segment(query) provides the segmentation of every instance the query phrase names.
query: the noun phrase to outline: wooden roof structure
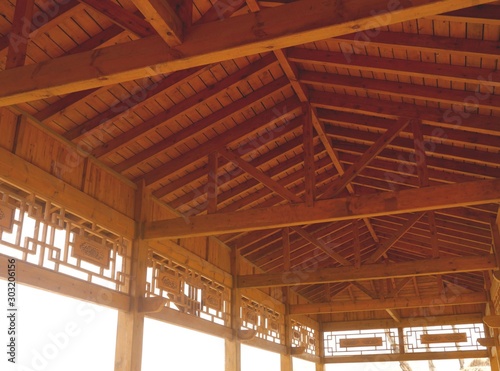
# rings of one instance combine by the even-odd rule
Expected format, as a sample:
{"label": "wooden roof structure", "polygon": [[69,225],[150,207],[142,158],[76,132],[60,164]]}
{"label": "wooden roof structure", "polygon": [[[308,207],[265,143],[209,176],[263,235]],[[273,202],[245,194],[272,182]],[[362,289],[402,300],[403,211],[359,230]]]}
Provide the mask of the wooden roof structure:
{"label": "wooden roof structure", "polygon": [[[288,315],[306,315],[329,328],[333,322],[379,320],[402,322],[418,313],[429,313],[439,299],[445,316],[496,314],[493,272],[499,269],[500,232],[500,2],[488,0],[214,0],[7,0],[0,2],[0,94],[2,141],[0,178],[7,183],[38,193],[79,215],[149,245],[164,246],[178,245],[233,276],[233,289],[262,291],[274,298],[283,287],[291,289],[297,300],[287,304]],[[154,200],[141,208],[137,188]],[[235,255],[246,267],[235,271]],[[215,250],[200,240],[218,244]]]}

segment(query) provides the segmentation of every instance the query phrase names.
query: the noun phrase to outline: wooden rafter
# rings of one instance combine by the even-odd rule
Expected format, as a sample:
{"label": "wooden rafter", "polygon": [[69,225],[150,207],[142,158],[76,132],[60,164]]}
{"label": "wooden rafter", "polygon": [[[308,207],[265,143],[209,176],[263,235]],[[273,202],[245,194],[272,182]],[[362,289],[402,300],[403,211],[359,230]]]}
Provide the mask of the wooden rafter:
{"label": "wooden rafter", "polygon": [[[463,38],[458,38],[430,35],[395,32],[385,32],[381,31],[374,37],[370,38],[369,45],[376,45],[381,47],[402,48],[406,50],[427,51],[434,53],[449,52],[458,55],[465,55],[467,56],[476,55],[484,57],[495,56],[498,52],[496,42],[487,40],[474,40]],[[359,38],[358,34],[351,34],[349,35],[343,35],[336,38],[352,45],[361,47],[365,46],[367,42]],[[464,11],[470,14],[477,8],[470,8]],[[495,8],[500,12],[500,8],[496,7]]]}
{"label": "wooden rafter", "polygon": [[399,229],[388,239],[379,244],[378,244],[377,248],[368,259],[366,263],[371,264],[369,263],[374,263],[380,259],[409,229],[411,229],[416,222],[422,217],[423,213],[415,213],[404,223],[400,229]]}
{"label": "wooden rafter", "polygon": [[[395,119],[399,117],[413,118],[417,117],[421,119],[424,124],[433,124],[444,127],[451,128],[456,125],[456,120],[451,120],[454,122],[446,122],[446,110],[430,107],[424,107],[412,104],[404,103],[389,102],[368,98],[349,96],[344,96],[325,92],[313,91],[310,98],[312,107],[332,110],[333,109],[345,112],[369,114],[379,117],[390,119]],[[471,113],[461,121],[461,129],[469,131],[480,130],[480,132],[485,132],[490,131],[497,119],[496,117]]]}
{"label": "wooden rafter", "polygon": [[145,37],[153,35],[154,33],[153,29],[149,23],[128,10],[109,0],[78,0],[92,9],[98,12],[107,18],[113,23],[139,37]]}
{"label": "wooden rafter", "polygon": [[9,42],[7,58],[5,68],[8,69],[16,67],[23,66],[25,62],[31,27],[31,19],[33,15],[35,0],[17,0],[14,15],[11,32],[8,34]]}
{"label": "wooden rafter", "polygon": [[[145,77],[227,60],[323,39],[348,33],[354,27],[359,31],[372,27],[371,19],[374,12],[387,10],[387,4],[385,0],[366,1],[365,5],[344,0],[337,1],[307,0],[285,5],[281,7],[261,10],[258,18],[250,14],[192,27],[185,37],[187,41],[173,49],[161,42],[161,38],[154,36],[144,39],[99,49],[99,53],[89,52],[55,59],[44,63],[42,68],[36,64],[0,73],[0,84],[3,88],[0,97],[0,102],[2,106],[38,99]],[[491,2],[491,0],[420,0],[409,7],[402,7],[391,12],[391,17],[384,17],[381,26],[455,10],[474,5]],[[230,28],[231,38],[214,38],[212,36],[224,34]],[[78,70],[78,74],[70,73]],[[112,62],[119,60],[119,64]]]}
{"label": "wooden rafter", "polygon": [[340,177],[333,181],[333,182],[321,196],[322,199],[334,197],[340,193],[368,164],[373,159],[408,125],[409,120],[405,118],[404,119],[400,119],[383,134],[361,157],[358,161],[347,169]]}
{"label": "wooden rafter", "polygon": [[216,150],[225,146],[239,138],[250,134],[264,127],[281,121],[286,122],[301,111],[302,107],[296,98],[291,98],[271,108],[248,120],[245,125],[240,125],[225,132],[225,134],[216,137],[210,141],[203,144],[198,147],[196,152],[190,152],[178,160],[164,164],[148,173],[143,177],[148,185],[154,184],[160,181],[166,176],[174,174],[187,165]]}
{"label": "wooden rafter", "polygon": [[396,73],[403,76],[429,78],[437,78],[467,83],[478,84],[478,76],[487,76],[492,72],[491,79],[484,79],[480,82],[486,86],[500,86],[500,78],[498,73],[492,69],[473,67],[468,67],[449,65],[442,65],[434,63],[408,60],[396,60],[392,58],[377,57],[365,55],[351,55],[347,58],[345,54],[340,52],[334,52],[301,48],[291,48],[288,52],[288,57],[291,61],[296,62],[325,65],[333,67],[346,68],[355,68],[364,71],[368,71],[393,74]]}
{"label": "wooden rafter", "polygon": [[421,189],[412,189],[396,192],[384,192],[374,195],[365,195],[354,197],[317,201],[313,208],[303,204],[277,206],[266,208],[245,210],[231,213],[221,213],[216,215],[192,217],[188,226],[183,218],[151,222],[145,229],[145,239],[176,238],[194,236],[214,235],[242,231],[276,228],[287,226],[310,224],[332,221],[345,220],[368,217],[384,214],[394,214],[441,209],[450,207],[485,204],[500,201],[500,179],[446,185]]}
{"label": "wooden rafter", "polygon": [[160,0],[132,0],[132,1],[150,24],[151,24],[161,37],[171,48],[181,44],[183,41],[184,26],[181,19],[168,1]]}
{"label": "wooden rafter", "polygon": [[253,166],[233,152],[223,148],[221,148],[217,151],[224,157],[235,165],[239,167],[267,187],[291,202],[301,203],[303,199],[293,193],[278,182],[274,180]]}

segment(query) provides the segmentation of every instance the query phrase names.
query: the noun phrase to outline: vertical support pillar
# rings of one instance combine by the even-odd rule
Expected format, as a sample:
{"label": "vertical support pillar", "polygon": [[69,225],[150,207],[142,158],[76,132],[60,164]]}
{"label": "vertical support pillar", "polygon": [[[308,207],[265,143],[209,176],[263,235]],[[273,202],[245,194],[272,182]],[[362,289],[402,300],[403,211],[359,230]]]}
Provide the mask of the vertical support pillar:
{"label": "vertical support pillar", "polygon": [[239,290],[236,286],[236,279],[239,273],[239,252],[235,246],[231,251],[231,272],[233,276],[233,286],[231,289],[231,324],[233,335],[232,339],[225,339],[225,371],[241,371],[241,343],[238,337],[238,332],[240,329],[240,318],[241,298]]}
{"label": "vertical support pillar", "polygon": [[[289,313],[290,299],[290,287],[283,287],[282,290],[283,300],[285,307],[284,322],[285,326],[284,333],[284,337],[286,350],[286,354],[281,354],[280,358],[281,364],[281,371],[293,371],[293,361],[291,353],[292,342],[291,327],[291,322]],[[282,234],[283,247],[284,271],[290,271],[291,267],[290,262],[291,258],[290,257],[291,250],[290,252],[289,228],[287,227],[283,229]]]}
{"label": "vertical support pillar", "polygon": [[322,323],[320,320],[319,324],[318,333],[317,351],[319,358],[319,362],[316,362],[316,371],[324,371],[325,367],[324,361],[325,357],[324,342],[324,332]]}
{"label": "vertical support pillar", "polygon": [[139,312],[139,300],[145,296],[148,250],[147,245],[142,239],[142,226],[146,219],[148,204],[150,198],[144,182],[138,184],[135,201],[135,209],[136,231],[132,247],[132,252],[131,267],[126,267],[130,274],[130,285],[131,307],[128,312],[119,312],[118,317],[117,336],[115,356],[115,371],[140,371],[142,363],[143,333],[144,331],[144,314]]}

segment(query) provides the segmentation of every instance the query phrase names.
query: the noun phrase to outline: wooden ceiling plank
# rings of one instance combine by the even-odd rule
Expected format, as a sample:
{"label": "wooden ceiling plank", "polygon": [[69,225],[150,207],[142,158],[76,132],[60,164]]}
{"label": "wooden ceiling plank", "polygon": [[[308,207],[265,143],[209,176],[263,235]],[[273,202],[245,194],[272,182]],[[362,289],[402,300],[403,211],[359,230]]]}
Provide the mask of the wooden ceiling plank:
{"label": "wooden ceiling plank", "polygon": [[[300,137],[272,150],[261,156],[253,158],[249,163],[255,168],[273,161],[275,157],[288,152],[299,146],[301,142]],[[160,196],[165,192],[170,193],[199,179],[207,172],[204,166],[199,169],[189,173],[177,179],[155,192]],[[247,191],[258,185],[258,181],[252,178],[245,181],[220,194],[219,201],[221,205],[242,193]],[[264,173],[271,177],[283,173],[289,168],[294,167],[300,160],[295,156]],[[193,190],[192,194],[178,197],[169,204],[175,208],[195,200],[193,200],[193,194],[203,194],[204,184],[203,184]],[[243,177],[243,172],[232,172],[224,177],[224,182],[219,185],[228,184]],[[284,134],[288,134],[301,126],[300,120],[296,119],[288,124],[289,129]],[[259,145],[255,150],[261,148],[270,142],[279,138],[268,136],[259,141]],[[222,171],[230,162],[223,158],[219,158],[219,164]],[[252,145],[252,150],[249,154],[255,153]]]}
{"label": "wooden ceiling plank", "polygon": [[[71,0],[62,4],[58,4],[57,10],[55,12],[49,11],[50,12],[37,11],[31,21],[31,26],[28,38],[32,38],[36,36],[36,34],[43,33],[51,28],[56,24],[61,22],[70,17],[78,11],[79,11],[81,7],[77,0]],[[0,55],[7,51],[10,44],[8,33],[7,35],[0,37]],[[40,22],[39,18],[44,20],[44,22]]]}
{"label": "wooden ceiling plank", "polygon": [[410,120],[404,118],[400,119],[385,132],[361,157],[357,162],[349,167],[339,178],[335,179],[325,192],[321,195],[320,199],[330,198],[334,197],[340,193],[369,163],[373,159],[395,138],[396,138],[403,129],[409,124]]}
{"label": "wooden ceiling plank", "polygon": [[429,17],[430,19],[453,22],[475,23],[493,25],[500,25],[500,7],[493,4],[491,5],[486,4],[475,7],[471,7],[441,14],[437,14]]}
{"label": "wooden ceiling plank", "polygon": [[[188,111],[210,97],[220,93],[239,83],[242,79],[270,67],[276,60],[270,55],[244,68],[202,91],[178,103],[166,111],[150,119],[99,147],[95,148],[92,153],[97,157],[102,157],[112,153],[124,147],[139,137],[143,137],[165,123]],[[162,141],[149,147],[143,151],[118,164],[114,167],[115,171],[122,172],[145,161],[151,157],[157,155],[171,146],[180,143],[203,128],[208,128],[226,117],[236,113],[241,107],[245,107],[283,87],[285,79],[279,79],[251,93],[244,98],[225,107],[183,129]],[[186,76],[182,82],[188,80],[190,76]],[[181,75],[184,71],[175,73]]]}
{"label": "wooden ceiling plank", "polygon": [[[58,58],[38,64],[30,65],[0,73],[0,84],[3,88],[0,94],[0,105],[4,106],[122,82],[255,54],[332,37],[352,32],[353,27],[359,31],[373,27],[373,13],[379,11],[387,11],[387,0],[361,0],[354,4],[346,0],[307,0],[288,4],[281,7],[265,9],[259,12],[257,18],[254,13],[191,27],[185,36],[185,42],[174,49],[159,41],[160,37],[156,36],[107,47],[94,51]],[[378,17],[379,26],[402,22],[408,20],[463,8],[472,5],[491,2],[491,0],[420,0],[407,8],[391,9],[390,17]],[[231,37],[214,38],[213,35],[225,35],[227,30],[231,30]]]}
{"label": "wooden ceiling plank", "polygon": [[[418,61],[379,57],[364,55],[348,55],[348,59],[344,53],[309,49],[295,47],[288,50],[288,59],[294,62],[307,63],[318,65],[352,69],[359,69],[363,71],[384,73],[412,77],[416,77],[457,81],[474,84],[480,83],[485,86],[500,86],[500,73],[491,69],[475,67],[468,67],[445,64],[440,64]],[[477,78],[483,76],[482,80]]]}
{"label": "wooden ceiling plank", "polygon": [[7,55],[7,59],[5,63],[5,70],[22,66],[25,64],[27,53],[27,48],[30,36],[31,25],[31,21],[34,11],[34,0],[17,0],[15,8],[14,17],[11,30],[8,35],[9,43]]}
{"label": "wooden ceiling plank", "polygon": [[128,10],[109,0],[78,0],[95,11],[101,14],[115,24],[124,29],[141,38],[153,35],[154,33],[153,29],[149,23]]}
{"label": "wooden ceiling plank", "polygon": [[339,301],[328,303],[300,304],[290,305],[290,315],[316,314],[325,313],[341,313],[359,311],[367,311],[393,309],[422,308],[428,307],[443,306],[461,305],[470,304],[481,304],[487,302],[487,297],[484,291],[464,294],[454,294],[430,296],[414,297],[402,297],[380,300],[359,301],[355,302],[341,302]]}
{"label": "wooden ceiling plank", "polygon": [[219,148],[218,151],[220,155],[224,157],[235,165],[239,167],[274,192],[280,195],[289,201],[297,203],[302,203],[302,198],[293,193],[285,187],[267,175],[244,160],[233,151],[230,151],[224,148]]}
{"label": "wooden ceiling plank", "polygon": [[184,35],[184,26],[183,22],[176,12],[172,7],[168,1],[160,0],[132,0],[132,1],[150,24],[151,24],[168,46],[173,47],[180,45],[183,41]]}
{"label": "wooden ceiling plank", "polygon": [[[466,39],[467,38],[448,37],[433,35],[429,35],[421,33],[416,34],[410,33],[380,31],[376,36],[372,37],[369,41],[370,45],[392,48],[401,48],[405,50],[413,49],[419,52],[424,51],[428,51],[432,53],[449,53],[468,56],[475,55],[483,57],[497,58],[498,54],[498,43],[493,41]],[[359,40],[359,34],[342,35],[334,38],[353,45],[355,49],[367,45],[367,41]],[[496,7],[496,8],[500,14],[500,8]]]}
{"label": "wooden ceiling plank", "polygon": [[423,100],[441,103],[447,103],[459,105],[464,107],[475,108],[479,107],[484,108],[498,110],[500,105],[500,97],[490,94],[484,99],[472,102],[470,98],[471,92],[428,86],[392,81],[373,79],[362,77],[345,76],[311,71],[300,71],[300,81],[306,84],[311,84],[317,86],[326,86],[358,89],[364,92],[383,94],[387,94],[398,97]]}
{"label": "wooden ceiling plank", "polygon": [[133,108],[147,100],[153,98],[169,89],[174,89],[201,72],[200,67],[172,73],[159,82],[154,82],[134,94],[141,97],[141,99],[136,99],[132,96],[122,99],[128,101],[125,106],[121,101],[115,104],[107,110],[98,114],[89,120],[79,125],[63,134],[66,139],[74,141],[79,139],[86,135],[93,130],[108,125],[113,121],[117,120],[130,114]]}
{"label": "wooden ceiling plank", "polygon": [[286,122],[301,110],[300,102],[295,98],[290,98],[246,121],[245,125],[239,125],[229,130],[207,142],[204,143],[197,147],[196,151],[192,151],[183,156],[179,159],[175,159],[158,167],[141,177],[145,179],[147,185],[152,185],[157,183],[166,177],[176,173],[186,166],[199,159],[205,156],[209,153],[229,144],[239,138],[248,135],[266,125],[270,125],[277,122],[282,121]]}
{"label": "wooden ceiling plank", "polygon": [[[338,282],[364,281],[379,280],[387,278],[399,278],[425,276],[431,276],[437,274],[441,274],[482,271],[495,269],[496,265],[496,260],[493,254],[479,256],[443,257],[435,259],[428,259],[390,263],[366,264],[357,269],[353,269],[352,266],[347,266],[332,268],[324,268],[320,270],[297,272],[292,271],[288,272],[278,272],[248,275],[239,275],[237,282],[238,287],[243,288],[275,287],[320,284]],[[288,277],[302,272],[301,280],[292,283],[282,277]]]}
{"label": "wooden ceiling plank", "polygon": [[445,128],[450,128],[471,131],[476,131],[487,134],[498,135],[498,130],[495,128],[498,118],[496,117],[470,113],[466,118],[462,118],[458,113],[456,115],[450,114],[450,111],[432,107],[424,107],[407,103],[389,102],[368,98],[349,96],[345,96],[324,92],[312,91],[310,99],[312,106],[318,108],[318,112],[320,112],[319,108],[332,109],[347,112],[361,113],[389,119],[397,119],[399,113],[399,117],[406,117],[411,119],[418,118],[426,124],[436,125]]}

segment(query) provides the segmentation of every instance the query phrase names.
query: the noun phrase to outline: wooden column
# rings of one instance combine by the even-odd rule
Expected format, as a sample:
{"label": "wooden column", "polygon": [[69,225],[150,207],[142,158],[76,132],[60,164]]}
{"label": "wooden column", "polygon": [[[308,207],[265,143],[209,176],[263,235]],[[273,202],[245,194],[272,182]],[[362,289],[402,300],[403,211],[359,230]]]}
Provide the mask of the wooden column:
{"label": "wooden column", "polygon": [[[292,331],[291,326],[291,322],[289,313],[290,295],[290,287],[283,287],[282,290],[285,307],[285,329],[284,334],[286,350],[286,354],[281,354],[280,358],[281,362],[281,371],[293,371],[293,361],[291,353],[291,342],[292,338],[291,333]],[[290,264],[290,242],[289,235],[290,231],[288,227],[287,227],[282,230],[283,249],[284,269],[286,271],[290,270],[291,265]]]}
{"label": "wooden column", "polygon": [[147,268],[147,257],[148,251],[147,244],[141,239],[142,231],[142,223],[146,221],[146,216],[147,206],[150,196],[145,187],[145,182],[140,182],[136,194],[135,212],[136,228],[135,240],[133,241],[131,267],[128,267],[131,274],[130,286],[131,304],[131,309],[127,312],[120,311],[118,315],[117,338],[115,356],[115,371],[140,371],[142,363],[143,331],[144,329],[144,313],[139,313],[139,305],[140,299],[144,297],[145,291]]}
{"label": "wooden column", "polygon": [[[238,338],[238,332],[240,329],[240,304],[241,300],[240,291],[234,284],[231,290],[231,324],[233,331],[233,335],[232,339],[225,339],[225,371],[241,371],[241,344]],[[236,247],[231,250],[231,272],[233,276],[233,281],[235,284],[239,271],[239,253]]]}

